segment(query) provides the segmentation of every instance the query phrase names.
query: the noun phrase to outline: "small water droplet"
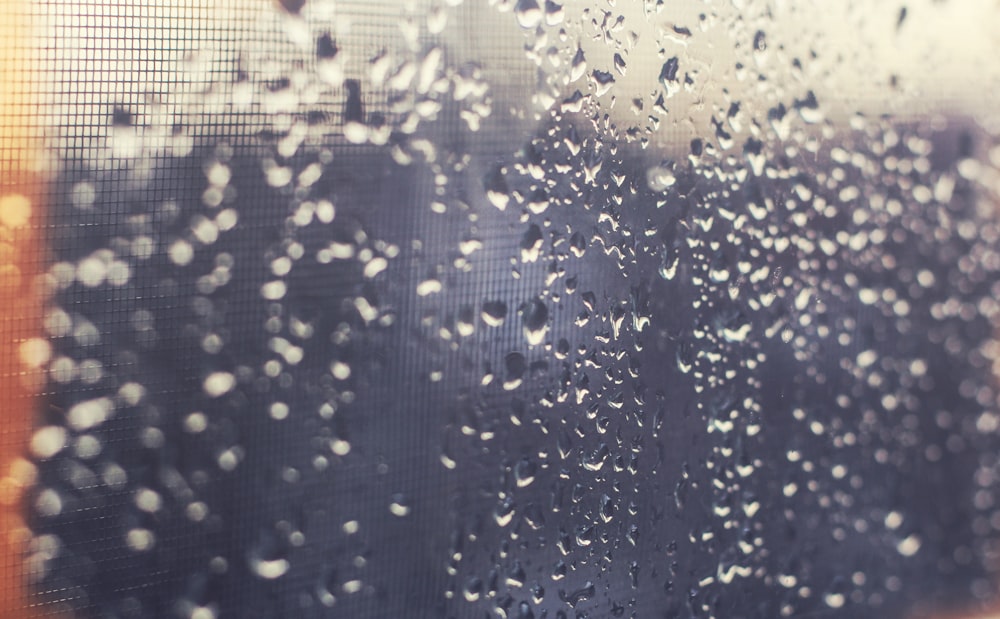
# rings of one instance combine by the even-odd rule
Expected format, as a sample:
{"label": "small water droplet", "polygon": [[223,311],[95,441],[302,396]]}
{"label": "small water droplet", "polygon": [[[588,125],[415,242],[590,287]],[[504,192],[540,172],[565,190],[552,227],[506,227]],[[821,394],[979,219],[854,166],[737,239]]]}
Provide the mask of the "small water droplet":
{"label": "small water droplet", "polygon": [[390,513],[398,517],[403,517],[407,516],[411,513],[412,508],[407,498],[402,493],[397,493],[392,496],[389,508]]}
{"label": "small water droplet", "polygon": [[576,53],[575,53],[571,63],[571,72],[570,79],[572,83],[578,80],[586,73],[587,65],[585,55],[581,47],[578,47]]}
{"label": "small water droplet", "polygon": [[616,70],[620,75],[624,76],[626,72],[626,63],[624,59],[620,53],[615,53],[613,59],[613,63]]}

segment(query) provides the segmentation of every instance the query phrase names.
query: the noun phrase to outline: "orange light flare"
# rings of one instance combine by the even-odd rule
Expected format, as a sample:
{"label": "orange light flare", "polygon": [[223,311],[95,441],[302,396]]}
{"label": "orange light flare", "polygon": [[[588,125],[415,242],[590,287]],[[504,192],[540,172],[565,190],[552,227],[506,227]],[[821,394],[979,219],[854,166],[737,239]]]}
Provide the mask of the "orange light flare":
{"label": "orange light flare", "polygon": [[41,336],[41,298],[37,286],[43,256],[39,223],[44,209],[44,186],[37,168],[39,145],[30,104],[32,75],[28,68],[29,21],[17,0],[0,0],[0,617],[7,619],[28,619],[38,615],[29,609],[26,547],[30,534],[25,524],[25,491],[33,482],[36,470],[27,457],[35,408],[35,399],[42,380],[42,368],[47,358],[48,344]]}

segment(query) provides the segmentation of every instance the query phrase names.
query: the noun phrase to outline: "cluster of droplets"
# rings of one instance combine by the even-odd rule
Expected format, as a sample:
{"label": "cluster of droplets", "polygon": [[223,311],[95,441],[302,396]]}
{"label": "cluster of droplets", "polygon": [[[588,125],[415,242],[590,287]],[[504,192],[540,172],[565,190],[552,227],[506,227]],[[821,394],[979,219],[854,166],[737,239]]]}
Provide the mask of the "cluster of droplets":
{"label": "cluster of droplets", "polygon": [[[626,57],[615,51],[609,70],[593,69],[587,95],[577,90],[561,103],[544,89],[560,92],[587,73],[584,49],[550,47],[550,27],[563,23],[558,39],[566,42],[575,22],[567,16],[548,22],[534,3],[518,3],[518,23],[535,34],[528,55],[552,77],[531,101],[545,110],[546,139],[531,141],[511,165],[497,164],[482,180],[488,201],[500,211],[520,205],[524,231],[514,263],[552,263],[543,293],[555,310],[580,286],[578,277],[565,277],[565,294],[551,286],[573,268],[559,263],[600,249],[626,278],[648,254],[656,258],[661,279],[693,284],[695,324],[677,339],[676,370],[689,376],[712,448],[694,481],[687,465],[673,492],[679,511],[692,489],[713,498],[708,523],[690,531],[690,541],[720,558],[715,570],[694,580],[702,593],[745,577],[791,590],[779,611],[786,616],[815,601],[835,610],[849,602],[879,605],[884,597],[861,572],[817,587],[786,569],[772,570],[762,524],[754,517],[762,505],[753,476],[763,461],[751,453],[768,449],[761,440],[761,372],[775,341],[799,364],[806,384],[843,386],[830,407],[788,411],[805,436],[815,436],[846,455],[815,461],[791,449],[787,461],[804,472],[810,498],[832,517],[851,509],[865,482],[844,464],[877,427],[893,427],[898,409],[915,410],[922,395],[933,387],[926,360],[900,346],[888,358],[875,350],[911,333],[915,307],[942,276],[903,265],[947,263],[946,252],[929,242],[958,236],[971,242],[965,264],[983,279],[995,227],[987,220],[949,232],[950,218],[927,209],[952,210],[956,177],[975,184],[972,159],[958,161],[958,170],[939,172],[928,163],[933,145],[913,130],[857,115],[848,130],[833,128],[812,90],[797,94],[758,115],[732,97],[708,119],[709,138],[694,138],[686,162],[667,161],[648,167],[644,177],[616,168],[619,143],[628,144],[636,130],[620,132],[613,121],[598,111],[616,76],[626,75]],[[578,295],[583,307],[574,322],[583,343],[575,351],[565,338],[549,348],[558,360],[579,354],[575,368],[566,362],[562,385],[538,397],[543,408],[573,401],[602,435],[613,423],[597,409],[622,410],[624,400],[610,368],[596,386],[587,369],[606,369],[598,357],[628,358],[628,351],[606,350],[599,355],[585,343],[589,336],[599,348],[651,323],[640,277],[628,303],[586,292]],[[854,534],[909,558],[920,552],[922,538],[912,524],[900,533],[900,513],[891,511],[880,527],[875,516],[829,529],[836,542]],[[653,107],[667,117],[665,100],[677,94],[682,83],[693,87],[696,72],[680,76],[678,55],[663,63]],[[664,197],[648,197],[664,214],[638,231],[623,221],[623,201],[648,189]],[[872,306],[899,336],[858,343],[858,322],[846,308]],[[960,275],[948,274],[948,285],[975,292],[963,320],[992,322],[984,287],[961,283]],[[763,29],[748,32],[749,64],[763,72],[774,54]],[[597,487],[606,479],[598,473],[616,450],[601,441],[596,451],[581,455],[579,463]],[[599,20],[584,10],[585,20],[607,44],[624,28],[624,19],[605,10]],[[496,521],[503,528],[516,521],[517,488],[501,489]],[[562,555],[589,556],[596,551],[569,552],[592,546],[592,526],[582,542],[560,528]],[[508,389],[520,388],[526,363],[523,353],[507,354]],[[859,282],[858,272],[884,281],[883,273],[896,274],[906,289],[868,287]],[[608,518],[616,501],[606,495],[598,512],[574,510],[584,521]],[[959,311],[961,303],[953,299],[928,307],[935,321]],[[560,230],[553,205],[575,209],[573,225]],[[686,46],[692,31],[673,25],[664,40]],[[913,233],[928,236],[916,257],[901,253]],[[879,410],[866,409],[860,421],[835,411],[854,411],[858,401],[876,401]],[[573,432],[563,431],[558,452],[564,461],[571,452]],[[589,117],[595,136],[583,139],[574,119]],[[780,493],[794,505],[800,482],[787,482]],[[506,614],[512,598],[495,588],[488,590]],[[832,164],[817,175],[805,172],[815,156]],[[892,459],[888,448],[872,449],[875,463],[884,465]],[[978,400],[992,407],[988,386],[978,384]],[[571,562],[560,561],[551,578],[559,582]],[[975,366],[968,349],[955,343],[954,353]],[[591,215],[597,219],[592,237],[580,235]],[[712,182],[709,191],[691,191],[699,177]],[[941,458],[941,447],[927,447],[930,462]],[[898,592],[900,580],[890,575],[884,587]],[[736,62],[737,78],[744,80],[748,64]],[[473,576],[476,593],[465,598],[478,600],[482,581]],[[912,430],[918,423],[912,413],[901,421]],[[607,205],[590,202],[595,192],[610,200]],[[830,353],[842,360],[833,367],[822,361]],[[637,394],[638,419],[648,404]],[[817,479],[818,472],[832,471],[832,482]],[[660,246],[637,242],[634,238],[663,240]],[[796,509],[788,508],[785,518],[794,522]],[[522,515],[534,529],[539,518]],[[642,99],[635,99],[633,111],[643,110]],[[581,479],[563,468],[562,478]],[[937,220],[947,222],[944,228],[925,224]],[[639,364],[628,363],[635,380]],[[562,599],[579,600],[563,589]],[[631,310],[631,326],[621,327]]]}

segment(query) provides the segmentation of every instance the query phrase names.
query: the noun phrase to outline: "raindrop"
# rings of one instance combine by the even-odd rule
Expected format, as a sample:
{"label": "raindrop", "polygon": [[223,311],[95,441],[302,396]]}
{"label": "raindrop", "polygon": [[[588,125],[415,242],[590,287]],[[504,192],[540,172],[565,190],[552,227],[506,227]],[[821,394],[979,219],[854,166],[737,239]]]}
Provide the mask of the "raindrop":
{"label": "raindrop", "polygon": [[522,307],[521,312],[524,335],[530,345],[538,345],[542,343],[548,328],[547,323],[549,315],[549,311],[547,306],[541,299],[535,298],[528,302]]}
{"label": "raindrop", "polygon": [[574,591],[568,592],[564,590],[560,590],[559,594],[561,599],[572,607],[576,607],[581,602],[593,598],[596,592],[596,586],[588,580],[584,585]]}
{"label": "raindrop", "polygon": [[520,245],[521,261],[525,263],[534,262],[538,259],[543,239],[541,229],[536,225],[532,223],[522,236]]}
{"label": "raindrop", "polygon": [[283,577],[292,567],[287,555],[290,549],[287,540],[283,542],[279,537],[280,534],[269,532],[262,532],[260,538],[248,555],[248,563],[252,573],[265,580],[273,580]]}
{"label": "raindrop", "polygon": [[404,517],[409,515],[412,510],[411,506],[407,498],[402,493],[397,493],[392,496],[389,508],[390,513],[398,517]]}
{"label": "raindrop", "polygon": [[913,534],[901,540],[897,545],[897,549],[900,555],[906,557],[910,557],[916,554],[920,550],[921,544],[921,540],[919,536]]}
{"label": "raindrop", "polygon": [[665,163],[648,169],[646,176],[648,186],[652,191],[659,192],[665,191],[676,183],[676,179],[673,169],[673,164],[669,163]]}
{"label": "raindrop", "polygon": [[810,90],[806,94],[804,98],[794,101],[794,107],[798,112],[803,121],[810,124],[816,124],[822,122],[824,117],[814,92]]}
{"label": "raindrop", "polygon": [[557,3],[552,0],[545,0],[546,24],[550,26],[556,26],[563,22],[564,18],[564,10],[562,5]]}
{"label": "raindrop", "polygon": [[546,211],[549,206],[549,198],[543,189],[539,188],[532,192],[532,193],[528,198],[526,206],[531,213],[538,215]]}
{"label": "raindrop", "polygon": [[518,22],[521,27],[527,29],[533,29],[537,27],[541,24],[544,15],[537,1],[538,0],[518,0],[514,10]]}
{"label": "raindrop", "polygon": [[616,70],[620,75],[624,76],[626,72],[626,63],[622,56],[618,53],[615,53],[613,59],[613,63]]}
{"label": "raindrop", "polygon": [[37,458],[42,460],[50,458],[54,456],[62,450],[67,445],[67,434],[65,428],[58,426],[46,426],[36,430],[32,437],[30,445],[31,452]]}
{"label": "raindrop", "polygon": [[215,372],[210,374],[204,379],[203,386],[203,390],[209,397],[216,398],[220,397],[230,392],[235,387],[235,379],[234,375],[228,372]]}
{"label": "raindrop", "polygon": [[441,281],[437,279],[432,278],[419,282],[416,288],[416,292],[418,296],[427,296],[433,294],[440,293],[443,288]]}
{"label": "raindrop", "polygon": [[478,600],[482,594],[483,582],[479,577],[471,576],[466,581],[462,589],[462,593],[465,600],[469,602],[474,602]]}
{"label": "raindrop", "polygon": [[316,595],[321,604],[327,607],[333,607],[336,603],[336,599],[335,592],[338,587],[338,580],[336,571],[328,567],[325,571],[325,575],[321,578],[319,583],[316,588]]}
{"label": "raindrop", "polygon": [[576,258],[580,258],[585,254],[587,242],[584,236],[578,232],[574,232],[570,238],[570,250]]}
{"label": "raindrop", "polygon": [[505,210],[510,200],[510,190],[503,172],[503,167],[497,163],[485,177],[483,182],[487,193],[487,197],[491,204],[501,211]]}
{"label": "raindrop", "polygon": [[529,485],[534,481],[537,469],[537,465],[525,458],[518,461],[514,468],[514,475],[517,487],[525,487]]}
{"label": "raindrop", "polygon": [[570,81],[574,82],[580,79],[587,72],[587,65],[585,55],[581,47],[578,47],[576,53],[575,53],[571,63],[571,70]]}
{"label": "raindrop", "polygon": [[306,4],[306,0],[278,0],[280,6],[290,14],[298,14]]}
{"label": "raindrop", "polygon": [[659,80],[668,95],[677,91],[679,63],[678,57],[674,56],[667,60],[662,66],[659,76]]}
{"label": "raindrop", "polygon": [[366,142],[368,138],[368,128],[364,123],[364,114],[361,93],[361,82],[353,78],[344,82],[347,93],[343,111],[343,130],[345,138],[351,143],[358,144]]}
{"label": "raindrop", "polygon": [[615,80],[612,73],[595,69],[592,74],[592,80],[597,96],[601,96],[605,94],[613,87]]}
{"label": "raindrop", "polygon": [[665,248],[661,252],[661,258],[658,270],[659,276],[665,280],[672,280],[676,276],[680,255],[676,248],[671,247]]}
{"label": "raindrop", "polygon": [[481,318],[486,325],[492,327],[500,327],[504,322],[508,311],[507,306],[503,301],[485,301],[482,307]]}
{"label": "raindrop", "polygon": [[344,84],[344,75],[342,61],[338,56],[339,49],[335,41],[329,33],[325,33],[317,39],[316,47],[317,65],[317,71],[319,75],[325,82],[334,87],[338,88]]}
{"label": "raindrop", "polygon": [[759,30],[754,34],[753,47],[754,51],[758,52],[762,52],[766,50],[767,46],[766,36],[765,31]]}
{"label": "raindrop", "polygon": [[505,373],[503,387],[506,390],[513,390],[520,386],[528,367],[528,365],[524,355],[518,352],[511,352],[505,356],[504,362],[505,368]]}
{"label": "raindrop", "polygon": [[515,507],[513,499],[511,497],[507,496],[500,501],[494,512],[494,521],[501,527],[506,527],[512,520],[515,514]]}
{"label": "raindrop", "polygon": [[151,550],[155,544],[155,536],[152,531],[144,528],[134,528],[129,530],[126,536],[126,542],[129,548],[136,552],[145,552]]}

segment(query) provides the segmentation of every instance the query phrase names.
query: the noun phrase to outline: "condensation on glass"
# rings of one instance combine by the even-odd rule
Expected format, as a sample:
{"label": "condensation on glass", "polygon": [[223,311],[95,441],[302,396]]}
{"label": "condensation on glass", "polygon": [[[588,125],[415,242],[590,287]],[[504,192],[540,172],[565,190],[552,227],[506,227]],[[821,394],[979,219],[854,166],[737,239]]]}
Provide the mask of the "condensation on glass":
{"label": "condensation on glass", "polygon": [[24,6],[38,25],[32,65],[40,76],[34,99],[47,138],[51,210],[39,225],[47,241],[45,338],[32,343],[28,361],[44,370],[43,401],[28,453],[38,481],[26,497],[32,531],[25,555],[36,603],[83,618],[549,618],[903,617],[915,609],[988,607],[997,597],[1000,459],[996,324],[1000,307],[1000,125],[992,99],[999,87],[996,2],[774,2],[465,0],[242,2],[31,0]]}

